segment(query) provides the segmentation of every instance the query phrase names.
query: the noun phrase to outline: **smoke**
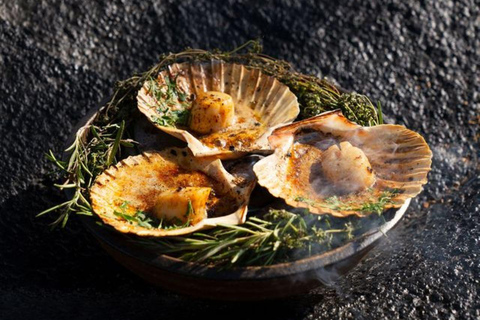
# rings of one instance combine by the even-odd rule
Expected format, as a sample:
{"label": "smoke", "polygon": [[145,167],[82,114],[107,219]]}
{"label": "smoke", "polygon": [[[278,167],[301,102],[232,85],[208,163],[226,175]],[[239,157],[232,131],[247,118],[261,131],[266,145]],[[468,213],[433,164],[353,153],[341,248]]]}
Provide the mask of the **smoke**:
{"label": "smoke", "polygon": [[304,144],[311,145],[322,151],[324,151],[334,144],[339,143],[339,139],[330,134],[325,134],[320,131],[313,131],[311,132],[303,132],[296,137],[295,142],[300,144]]}
{"label": "smoke", "polygon": [[[358,218],[362,223],[362,232],[353,239],[349,241],[339,239],[329,250],[323,251],[319,246],[317,252],[313,251],[309,258],[305,258],[304,254],[301,250],[297,250],[293,255],[294,260],[300,261],[305,270],[297,273],[292,277],[292,286],[311,286],[311,288],[322,286],[334,289],[340,296],[342,293],[342,288],[348,280],[344,276],[358,265],[363,258],[374,248],[382,242],[387,241],[387,246],[382,245],[380,248],[390,251],[395,244],[395,235],[387,237],[386,233],[394,227],[401,219],[404,215],[409,204],[409,200],[407,203],[399,209],[390,209],[386,211],[382,217],[376,215],[365,218]],[[337,222],[342,220],[346,223],[348,219],[336,218]],[[298,210],[293,209],[289,211],[298,212]],[[332,220],[333,228],[335,224]]]}
{"label": "smoke", "polygon": [[323,169],[321,161],[316,163],[312,164],[310,171],[309,180],[310,185],[316,195],[322,198],[326,198],[336,194],[337,193],[337,189],[334,184],[327,180],[323,173]]}
{"label": "smoke", "polygon": [[337,282],[340,279],[341,275],[338,270],[338,267],[334,266],[328,266],[328,267],[316,269],[315,272],[317,280],[321,282],[324,285],[329,286],[327,287],[337,288],[339,289]]}

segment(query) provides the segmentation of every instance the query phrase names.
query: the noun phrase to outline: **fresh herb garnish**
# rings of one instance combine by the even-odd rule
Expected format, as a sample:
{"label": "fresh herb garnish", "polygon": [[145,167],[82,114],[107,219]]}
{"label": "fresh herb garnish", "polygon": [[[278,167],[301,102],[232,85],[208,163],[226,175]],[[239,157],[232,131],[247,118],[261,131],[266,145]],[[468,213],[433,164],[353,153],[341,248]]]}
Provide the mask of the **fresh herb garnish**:
{"label": "fresh herb garnish", "polygon": [[157,110],[158,116],[152,116],[152,121],[161,126],[174,127],[179,126],[177,125],[187,126],[190,114],[190,110],[172,110],[168,108],[161,109],[161,106]]}
{"label": "fresh herb garnish", "polygon": [[150,229],[155,228],[154,225],[158,225],[160,223],[158,221],[154,221],[148,214],[142,211],[138,210],[132,214],[128,214],[127,211],[129,207],[129,202],[125,201],[119,207],[121,211],[114,211],[114,215],[123,219],[131,224],[136,225]]}
{"label": "fresh herb garnish", "polygon": [[[51,224],[53,228],[58,225],[65,226],[71,213],[75,213],[85,215],[93,215],[91,206],[88,200],[89,188],[93,183],[97,175],[104,171],[107,167],[116,162],[120,159],[122,148],[131,148],[136,144],[133,140],[125,138],[126,121],[122,120],[118,123],[107,123],[109,124],[96,123],[83,127],[76,133],[74,142],[64,151],[70,155],[66,160],[59,160],[51,151],[46,155],[48,160],[54,163],[58,170],[63,173],[65,179],[63,184],[59,185],[55,184],[60,190],[68,189],[72,189],[74,193],[71,199],[65,202],[48,209],[38,214],[37,217],[41,216],[53,211],[59,212],[59,217]],[[89,133],[89,139],[85,138]]]}
{"label": "fresh herb garnish", "polygon": [[188,200],[187,209],[185,214],[185,218],[189,219],[192,214],[194,213],[194,211],[191,200],[190,199]]}
{"label": "fresh herb garnish", "polygon": [[306,198],[302,196],[298,196],[296,197],[295,197],[294,201],[301,202],[305,203],[312,206],[316,206],[317,204],[318,203],[310,199]]}
{"label": "fresh herb garnish", "polygon": [[192,104],[187,99],[187,94],[179,89],[176,84],[176,79],[171,80],[169,76],[165,76],[165,84],[159,86],[158,82],[155,79],[151,78],[147,81],[149,91],[155,99],[156,103],[153,107],[156,107],[156,109],[158,116],[153,116],[152,119],[155,123],[161,126],[175,127],[179,125],[184,126],[188,125],[188,122],[190,113],[189,108]]}
{"label": "fresh herb garnish", "polygon": [[226,267],[256,265],[268,265],[324,252],[339,246],[370,229],[384,223],[383,217],[374,216],[365,218],[352,217],[348,218],[336,218],[325,215],[316,215],[305,212],[295,213],[284,210],[271,209],[261,217],[249,217],[246,223],[238,226],[230,225],[221,225],[201,233],[196,233],[187,237],[177,237],[140,240],[143,245],[153,246],[157,251],[189,261],[201,262]]}
{"label": "fresh herb garnish", "polygon": [[358,212],[364,214],[375,213],[379,215],[383,213],[386,205],[392,202],[393,197],[400,191],[395,189],[391,190],[384,191],[375,199],[370,199],[370,200],[360,204],[356,202],[349,200],[344,200],[336,196],[332,196],[325,199],[324,202],[317,202],[313,200],[300,196],[297,197],[293,200],[300,202],[302,202],[314,207],[321,207],[330,209],[334,210],[345,211],[353,211]]}
{"label": "fresh herb garnish", "polygon": [[[114,215],[118,217],[123,219],[133,225],[136,225],[150,229],[161,229],[168,230],[184,228],[191,226],[191,220],[189,219],[185,222],[176,217],[172,219],[168,220],[162,219],[158,219],[152,216],[146,212],[139,210],[135,210],[132,215],[126,212],[130,210],[130,206],[128,201],[124,201],[119,207],[120,211],[115,210]],[[193,208],[189,200],[189,205],[187,209],[186,215],[187,219],[193,212]]]}
{"label": "fresh herb garnish", "polygon": [[174,217],[174,218],[168,221],[166,221],[162,219],[162,223],[160,224],[163,226],[158,228],[162,229],[169,230],[186,228],[191,226],[191,219],[187,219],[187,221],[183,222],[182,220],[177,217]]}

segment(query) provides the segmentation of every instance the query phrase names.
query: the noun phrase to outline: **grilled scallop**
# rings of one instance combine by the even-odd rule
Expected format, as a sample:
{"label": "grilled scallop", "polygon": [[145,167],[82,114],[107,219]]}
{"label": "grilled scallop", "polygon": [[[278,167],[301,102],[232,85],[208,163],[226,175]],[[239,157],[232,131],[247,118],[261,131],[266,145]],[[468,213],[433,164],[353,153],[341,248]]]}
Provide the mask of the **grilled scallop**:
{"label": "grilled scallop", "polygon": [[264,158],[254,165],[254,171],[258,178],[258,183],[267,188],[272,195],[283,199],[291,206],[309,209],[311,213],[321,214],[326,213],[340,217],[351,215],[363,216],[372,212],[382,212],[385,208],[400,207],[407,199],[415,197],[422,189],[427,180],[427,175],[430,170],[432,153],[422,136],[399,125],[381,125],[370,127],[363,127],[349,121],[338,111],[334,111],[278,128],[269,138],[270,144],[275,150],[274,154]]}
{"label": "grilled scallop", "polygon": [[188,234],[195,231],[213,227],[219,223],[230,224],[239,224],[245,222],[249,197],[255,185],[255,177],[252,170],[252,157],[236,160],[239,163],[229,166],[230,173],[226,171],[219,160],[193,157],[188,149],[172,148],[159,152],[147,152],[136,156],[132,156],[109,168],[97,178],[90,191],[92,207],[95,213],[107,224],[124,233],[133,233],[143,236],[172,236]]}
{"label": "grilled scallop", "polygon": [[270,150],[267,138],[276,126],[292,122],[299,113],[297,98],[288,88],[273,77],[265,75],[257,69],[250,69],[242,65],[213,60],[208,63],[190,63],[174,64],[154,78],[147,80],[137,96],[139,110],[158,128],[186,142],[194,155],[200,157],[214,155],[222,159],[239,157],[247,153]]}

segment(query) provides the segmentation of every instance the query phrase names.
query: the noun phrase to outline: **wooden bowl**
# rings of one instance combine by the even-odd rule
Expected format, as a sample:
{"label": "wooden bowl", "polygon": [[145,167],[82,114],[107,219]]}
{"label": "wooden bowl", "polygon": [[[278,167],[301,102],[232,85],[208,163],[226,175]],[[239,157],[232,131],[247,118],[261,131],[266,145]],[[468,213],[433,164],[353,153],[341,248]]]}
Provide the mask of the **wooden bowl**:
{"label": "wooden bowl", "polygon": [[[108,226],[98,226],[92,217],[80,216],[86,227],[98,240],[104,249],[117,261],[136,274],[151,283],[182,294],[210,299],[237,301],[273,299],[303,294],[320,285],[330,283],[356,266],[365,255],[378,244],[385,234],[397,224],[403,216],[410,203],[410,198],[400,209],[391,209],[386,213],[391,219],[381,226],[373,229],[340,247],[327,252],[291,262],[261,267],[241,267],[229,269],[222,269],[183,261],[173,257],[157,253],[154,249],[144,246],[132,240],[132,236],[123,234]],[[91,123],[99,109],[95,109],[85,116],[78,124],[72,135],[72,140],[76,132],[82,127]]]}
{"label": "wooden bowl", "polygon": [[212,299],[238,301],[243,300],[259,300],[279,298],[303,294],[318,286],[331,283],[357,265],[368,252],[377,245],[386,232],[395,226],[403,216],[410,202],[409,199],[400,209],[396,210],[392,219],[380,227],[336,249],[311,257],[290,262],[261,267],[242,267],[225,270],[183,261],[166,255],[159,254],[132,241],[127,240],[129,236],[117,232],[112,228],[97,225],[92,218],[82,216],[82,220],[88,229],[100,242],[102,246],[110,255],[127,268],[151,283],[182,294],[204,298]]}

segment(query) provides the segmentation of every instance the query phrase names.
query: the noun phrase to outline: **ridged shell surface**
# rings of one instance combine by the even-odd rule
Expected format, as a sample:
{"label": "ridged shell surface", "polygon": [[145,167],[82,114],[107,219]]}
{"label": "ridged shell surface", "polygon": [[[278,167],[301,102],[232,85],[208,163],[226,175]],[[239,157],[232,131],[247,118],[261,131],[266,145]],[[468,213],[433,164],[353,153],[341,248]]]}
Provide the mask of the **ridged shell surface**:
{"label": "ridged shell surface", "polygon": [[[269,139],[271,145],[275,150],[274,154],[264,158],[254,165],[254,169],[259,184],[267,188],[272,195],[284,199],[286,203],[294,207],[307,208],[313,213],[321,214],[326,213],[340,217],[351,215],[361,216],[391,207],[399,207],[408,199],[414,197],[422,191],[423,186],[427,181],[427,175],[431,168],[432,153],[421,135],[402,126],[385,124],[371,127],[363,127],[349,121],[338,111],[333,111],[279,128],[273,132]],[[324,177],[322,167],[338,165],[334,163],[322,163],[326,150],[334,145],[341,144],[347,142],[364,153],[369,162],[369,169],[375,175],[375,183],[364,190],[345,194],[338,192],[332,182]]]}
{"label": "ridged shell surface", "polygon": [[[168,126],[154,121],[163,111],[159,106],[159,101],[150,90],[148,80],[139,92],[137,98],[139,110],[160,129],[186,142],[195,156],[219,155],[223,158],[237,157],[250,152],[256,152],[270,149],[267,138],[273,129],[279,125],[291,123],[297,116],[299,112],[299,108],[296,96],[288,88],[273,77],[263,74],[259,69],[251,69],[242,65],[213,60],[210,62],[173,64],[154,79],[160,88],[173,81],[177,88],[188,97],[193,97],[201,92],[214,91],[225,93],[231,96],[234,103],[237,122],[221,131],[209,134],[201,135],[194,132],[185,125]],[[186,109],[192,108],[190,104]]]}
{"label": "ridged shell surface", "polygon": [[[124,233],[132,233],[142,236],[174,236],[188,234],[196,231],[213,227],[219,223],[228,224],[240,224],[245,222],[249,197],[255,185],[255,177],[253,173],[251,163],[247,165],[239,165],[233,168],[230,173],[225,170],[220,161],[204,158],[194,158],[187,148],[173,148],[158,152],[148,152],[129,157],[104,171],[96,180],[90,191],[90,196],[93,210],[105,223]],[[189,187],[208,187],[212,189],[212,205],[216,207],[214,214],[193,225],[180,228],[174,228],[166,229],[146,227],[130,222],[118,215],[118,211],[133,216],[139,211],[148,213],[155,204],[157,196],[167,190],[180,190]],[[125,204],[129,205],[125,213]]]}

